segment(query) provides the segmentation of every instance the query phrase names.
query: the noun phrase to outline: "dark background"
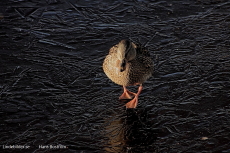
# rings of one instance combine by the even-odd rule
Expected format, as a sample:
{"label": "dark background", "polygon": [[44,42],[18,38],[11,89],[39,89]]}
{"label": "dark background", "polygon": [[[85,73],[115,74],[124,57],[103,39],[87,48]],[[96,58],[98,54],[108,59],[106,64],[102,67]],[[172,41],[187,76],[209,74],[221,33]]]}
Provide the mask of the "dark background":
{"label": "dark background", "polygon": [[[79,153],[108,152],[133,152],[188,153],[226,153],[230,152],[230,63],[230,3],[226,0],[179,0],[175,1],[147,0],[118,1],[60,0],[5,0],[1,0],[0,5],[0,146],[1,152],[75,152]],[[122,39],[129,39],[147,46],[155,63],[155,71],[153,77],[144,83],[144,89],[139,99],[139,104],[136,110],[126,110],[118,99],[122,91],[122,87],[111,82],[104,74],[102,68],[102,62],[111,47]],[[38,149],[38,145],[57,145],[59,144],[66,145],[68,149],[53,150],[49,149]],[[3,149],[1,145],[29,145],[31,149],[25,150],[15,149]],[[132,91],[136,92],[138,87],[129,87]]]}

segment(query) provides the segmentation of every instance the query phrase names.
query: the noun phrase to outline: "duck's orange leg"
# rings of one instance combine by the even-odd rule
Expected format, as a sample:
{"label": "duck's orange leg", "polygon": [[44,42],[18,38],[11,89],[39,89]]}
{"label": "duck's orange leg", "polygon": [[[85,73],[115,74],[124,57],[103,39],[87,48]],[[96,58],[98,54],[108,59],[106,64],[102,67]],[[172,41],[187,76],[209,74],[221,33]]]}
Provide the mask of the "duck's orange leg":
{"label": "duck's orange leg", "polygon": [[138,103],[138,98],[143,88],[141,84],[138,89],[138,93],[136,94],[135,95],[134,99],[133,99],[127,103],[126,104],[126,108],[136,108]]}
{"label": "duck's orange leg", "polygon": [[131,99],[136,96],[136,94],[132,92],[130,92],[124,85],[123,87],[124,91],[123,94],[119,97],[120,101],[122,99]]}

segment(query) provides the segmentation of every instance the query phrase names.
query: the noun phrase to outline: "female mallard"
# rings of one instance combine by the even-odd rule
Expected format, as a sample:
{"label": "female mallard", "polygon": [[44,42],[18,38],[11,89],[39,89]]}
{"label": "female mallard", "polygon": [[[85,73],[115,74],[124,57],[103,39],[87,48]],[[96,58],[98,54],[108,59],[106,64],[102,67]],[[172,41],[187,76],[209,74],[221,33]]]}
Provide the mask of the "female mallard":
{"label": "female mallard", "polygon": [[[152,75],[153,71],[153,62],[148,51],[144,48],[139,45],[136,45],[128,40],[121,40],[119,43],[111,48],[103,63],[103,69],[106,75],[114,82],[118,84],[123,86],[124,92],[119,98],[120,99],[132,99],[131,101],[126,104],[126,108],[136,108],[138,101],[138,97],[140,94],[142,90],[142,83],[145,81]],[[130,92],[126,87],[127,86],[131,86],[134,85],[140,85],[137,93]]]}

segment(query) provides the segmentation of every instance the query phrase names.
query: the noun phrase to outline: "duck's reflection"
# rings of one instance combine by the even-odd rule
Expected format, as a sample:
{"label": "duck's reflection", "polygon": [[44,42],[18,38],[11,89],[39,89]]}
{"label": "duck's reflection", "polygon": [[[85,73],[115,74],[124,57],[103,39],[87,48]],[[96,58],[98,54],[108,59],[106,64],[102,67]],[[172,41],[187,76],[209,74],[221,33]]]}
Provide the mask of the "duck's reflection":
{"label": "duck's reflection", "polygon": [[151,126],[153,125],[149,125],[147,112],[146,110],[128,109],[127,110],[123,110],[123,113],[119,115],[115,115],[111,118],[106,121],[105,134],[106,139],[106,144],[104,148],[105,151],[108,152],[114,153],[131,152],[150,151],[155,152],[155,147],[154,149],[153,144],[156,138],[157,132],[158,131]]}

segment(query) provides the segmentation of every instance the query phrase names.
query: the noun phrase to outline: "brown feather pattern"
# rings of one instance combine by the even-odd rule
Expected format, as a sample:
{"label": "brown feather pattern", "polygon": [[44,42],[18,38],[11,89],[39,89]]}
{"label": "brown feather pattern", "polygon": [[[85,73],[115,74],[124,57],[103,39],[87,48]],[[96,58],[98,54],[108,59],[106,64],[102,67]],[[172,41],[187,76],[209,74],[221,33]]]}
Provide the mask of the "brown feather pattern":
{"label": "brown feather pattern", "polygon": [[153,71],[153,62],[150,56],[150,54],[148,50],[144,47],[138,44],[135,44],[136,52],[136,57],[132,60],[126,63],[126,69],[122,72],[120,72],[119,64],[118,63],[117,52],[118,46],[116,45],[110,48],[109,53],[106,57],[103,63],[103,69],[105,73],[111,80],[117,84],[125,86],[128,86],[141,84],[148,79],[152,75]]}

